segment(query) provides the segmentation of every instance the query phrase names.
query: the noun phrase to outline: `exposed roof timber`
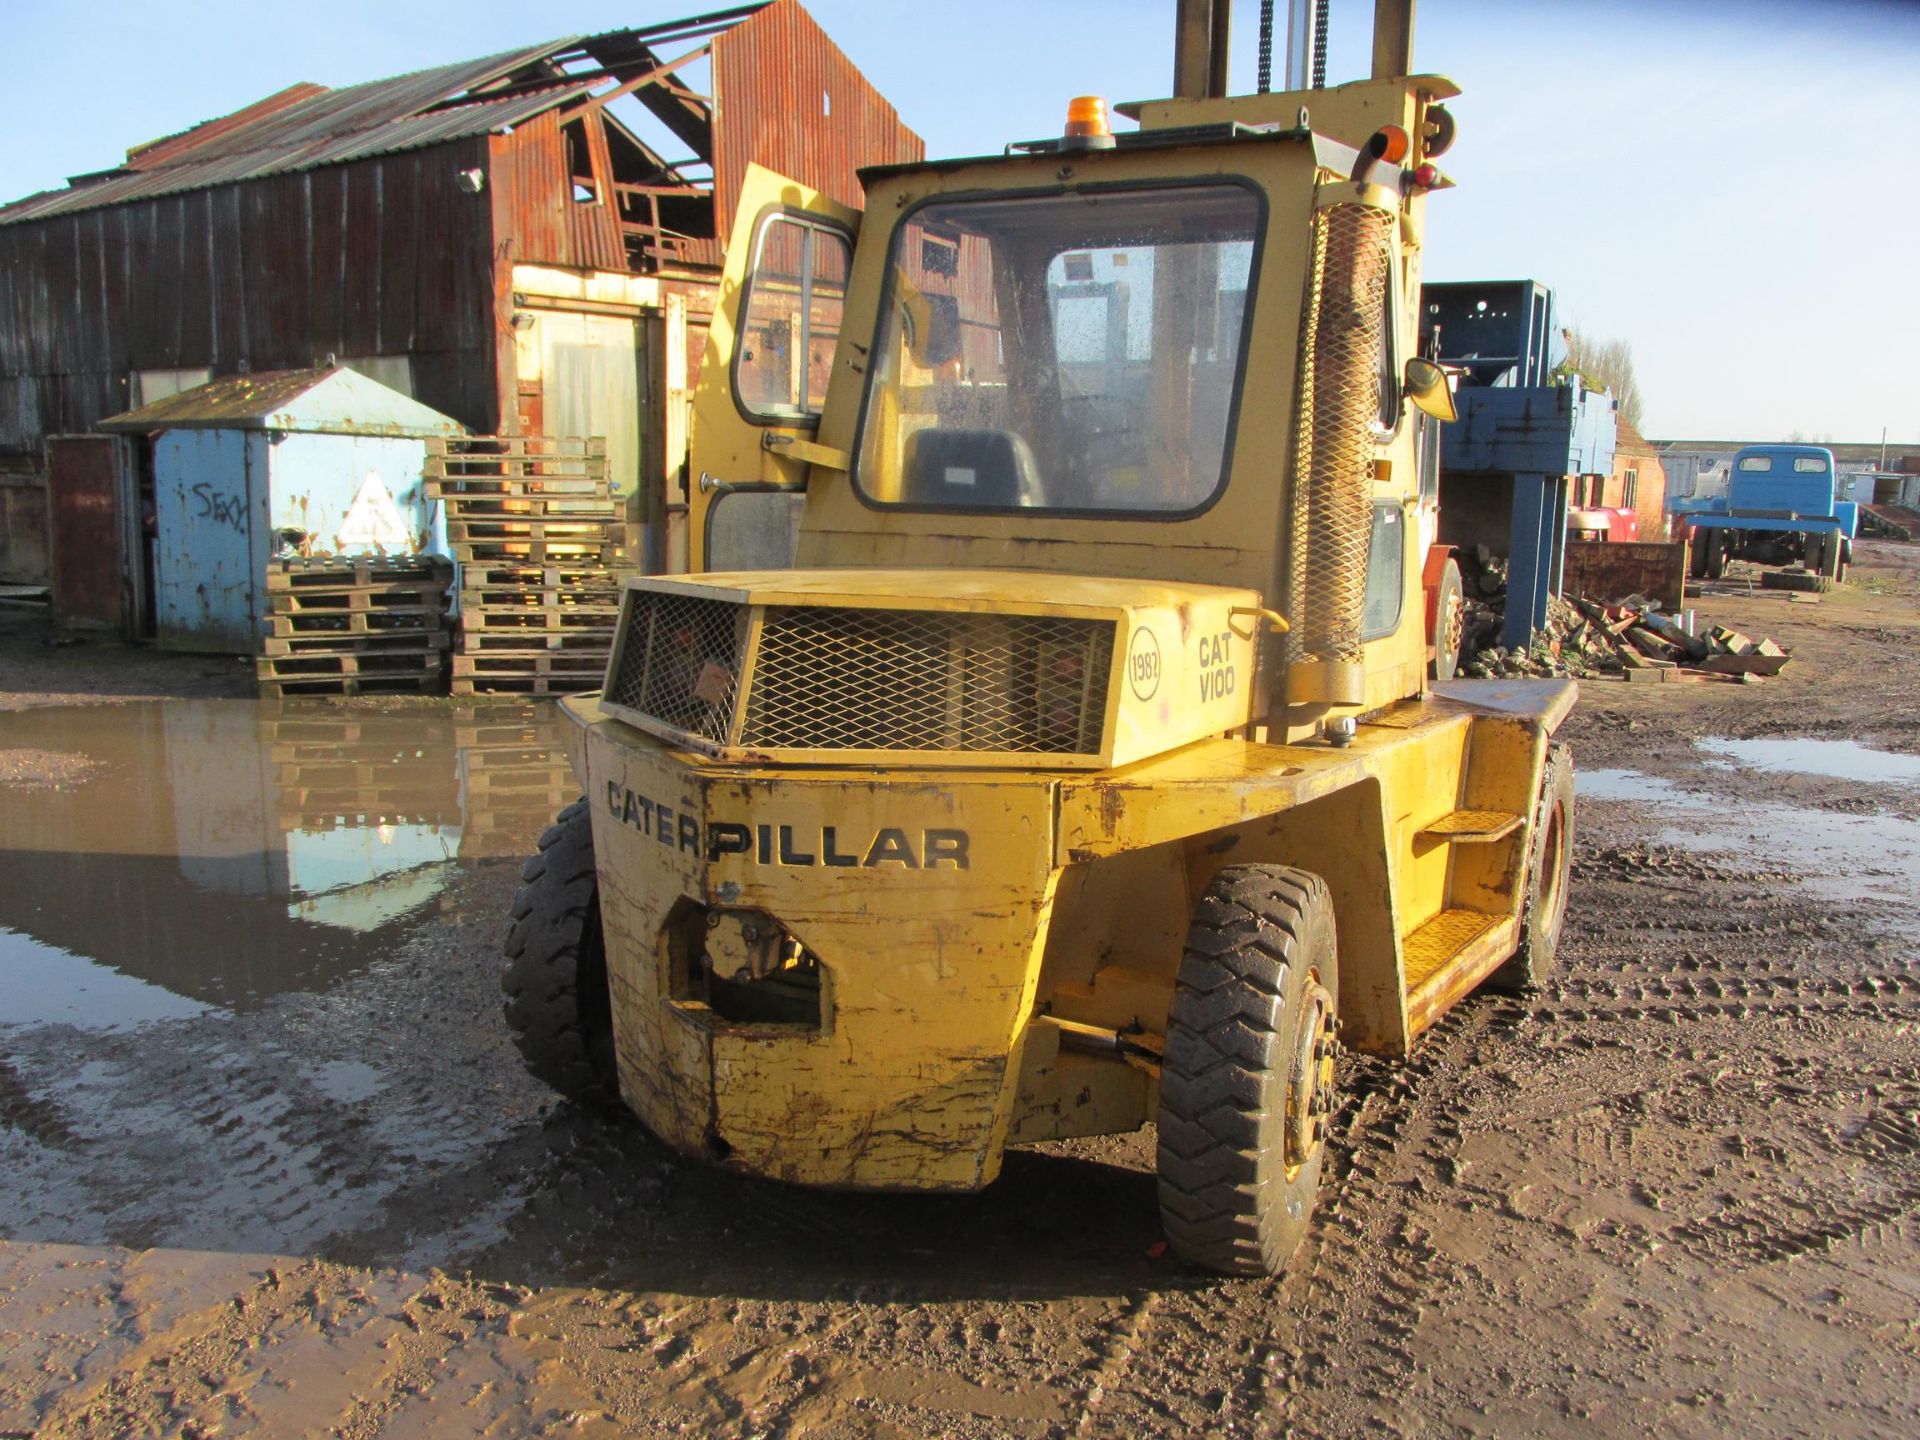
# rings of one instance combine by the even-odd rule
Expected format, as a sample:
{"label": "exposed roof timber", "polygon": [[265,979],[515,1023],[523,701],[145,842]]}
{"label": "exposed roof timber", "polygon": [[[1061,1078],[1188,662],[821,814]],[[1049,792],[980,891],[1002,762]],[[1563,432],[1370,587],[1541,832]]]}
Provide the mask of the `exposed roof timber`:
{"label": "exposed roof timber", "polygon": [[[765,9],[773,0],[755,0],[755,2],[708,13],[626,30],[605,33],[631,36],[642,41],[687,39],[696,31],[703,33],[715,33],[733,26]],[[590,41],[602,36],[590,36]]]}
{"label": "exposed roof timber", "polygon": [[[668,61],[663,62],[632,76],[611,89],[593,94],[572,110],[569,115],[590,113],[625,95],[633,93],[646,86],[661,82],[679,67],[711,52],[711,41]],[[683,96],[691,93],[680,89],[679,94]]]}
{"label": "exposed roof timber", "polygon": [[[709,156],[713,153],[712,114],[706,104],[654,85],[641,88],[635,96],[673,135],[698,155]],[[593,58],[606,68],[656,67],[661,62],[648,45],[623,32],[593,37],[585,43]]]}

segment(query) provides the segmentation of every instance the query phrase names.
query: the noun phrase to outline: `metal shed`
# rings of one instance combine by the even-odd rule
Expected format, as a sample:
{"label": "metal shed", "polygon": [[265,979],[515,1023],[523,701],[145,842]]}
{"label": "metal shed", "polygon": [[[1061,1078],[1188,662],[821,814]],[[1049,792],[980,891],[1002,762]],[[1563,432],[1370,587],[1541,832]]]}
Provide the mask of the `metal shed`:
{"label": "metal shed", "polygon": [[323,556],[446,554],[444,530],[421,484],[426,437],[465,433],[460,423],[345,367],[335,366],[230,377],[178,393],[99,423],[102,430],[153,436],[154,614],[158,643],[173,648],[235,654],[256,651],[265,604],[268,560],[281,552]]}

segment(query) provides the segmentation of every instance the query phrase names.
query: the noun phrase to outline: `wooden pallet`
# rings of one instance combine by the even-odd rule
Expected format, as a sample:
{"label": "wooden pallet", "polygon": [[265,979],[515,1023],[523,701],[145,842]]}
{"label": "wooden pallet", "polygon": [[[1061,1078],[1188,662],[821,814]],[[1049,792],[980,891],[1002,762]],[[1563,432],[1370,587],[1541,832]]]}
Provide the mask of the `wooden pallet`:
{"label": "wooden pallet", "polygon": [[415,588],[437,582],[444,590],[447,572],[445,561],[431,556],[404,557],[338,557],[270,561],[266,575],[268,591],[332,591],[392,587]]}
{"label": "wooden pallet", "polygon": [[607,443],[604,437],[495,435],[484,436],[429,437],[426,448],[430,462],[439,459],[462,461],[566,458],[605,458]]}
{"label": "wooden pallet", "polygon": [[612,626],[619,615],[618,596],[610,592],[580,596],[566,592],[461,591],[461,606],[466,622],[485,629],[519,625],[554,628],[572,625]]}
{"label": "wooden pallet", "polygon": [[465,653],[452,656],[453,674],[457,677],[509,677],[517,675],[562,675],[591,680],[597,687],[604,677],[606,655],[592,650],[521,651]]}
{"label": "wooden pallet", "polygon": [[545,477],[535,479],[489,476],[458,480],[445,479],[425,481],[428,498],[444,502],[450,516],[458,518],[482,518],[493,515],[551,516],[614,520],[625,519],[626,502],[611,495],[608,481],[581,477]]}
{"label": "wooden pallet", "polygon": [[301,609],[273,613],[266,617],[269,634],[286,637],[311,634],[361,635],[443,628],[445,607],[437,604],[409,604],[381,608]]}
{"label": "wooden pallet", "polygon": [[490,567],[518,565],[543,566],[549,563],[562,567],[607,569],[619,565],[622,559],[622,545],[618,543],[594,543],[578,540],[526,540],[491,539],[465,541],[449,544],[464,567]]}
{"label": "wooden pallet", "polygon": [[591,633],[567,632],[549,634],[522,631],[482,632],[465,635],[461,653],[470,657],[531,656],[567,655],[578,658],[580,670],[593,664],[603,671],[612,649],[612,632]]}
{"label": "wooden pallet", "polygon": [[462,595],[474,591],[501,590],[526,593],[594,593],[609,592],[617,596],[622,584],[622,576],[597,565],[570,565],[563,563],[548,565],[528,565],[509,560],[502,562],[474,562],[462,569]]}
{"label": "wooden pallet", "polygon": [[263,681],[313,680],[331,677],[380,678],[435,678],[443,668],[445,658],[437,651],[412,650],[371,652],[334,650],[330,651],[308,651],[287,655],[267,655],[256,658],[256,675]]}
{"label": "wooden pallet", "polygon": [[443,610],[448,587],[446,578],[433,581],[404,584],[361,586],[346,584],[328,586],[306,585],[298,589],[270,592],[271,612],[276,615],[313,614],[343,615],[357,612],[392,610],[400,611]]}
{"label": "wooden pallet", "polygon": [[600,549],[624,546],[627,542],[627,527],[624,520],[590,520],[570,517],[560,518],[489,516],[474,518],[449,518],[447,525],[450,546],[457,547],[465,543],[542,542],[550,544],[571,544]]}
{"label": "wooden pallet", "polygon": [[449,649],[452,637],[447,630],[410,629],[356,634],[329,632],[264,637],[262,644],[264,658],[316,656],[342,656],[364,658],[404,655]]}

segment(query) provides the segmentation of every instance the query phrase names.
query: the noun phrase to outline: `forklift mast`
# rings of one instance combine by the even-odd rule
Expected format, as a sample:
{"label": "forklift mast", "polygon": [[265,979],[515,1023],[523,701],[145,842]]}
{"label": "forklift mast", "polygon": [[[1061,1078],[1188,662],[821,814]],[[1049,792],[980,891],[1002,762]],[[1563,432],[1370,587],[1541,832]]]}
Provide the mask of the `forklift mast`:
{"label": "forklift mast", "polygon": [[[1231,0],[1177,0],[1173,97],[1185,99],[1223,98],[1228,94]],[[1289,0],[1284,90],[1323,88],[1329,0]],[[1377,80],[1411,75],[1416,0],[1375,0],[1371,78]],[[1260,16],[1260,92],[1267,91],[1275,6],[1274,0],[1262,0]]]}

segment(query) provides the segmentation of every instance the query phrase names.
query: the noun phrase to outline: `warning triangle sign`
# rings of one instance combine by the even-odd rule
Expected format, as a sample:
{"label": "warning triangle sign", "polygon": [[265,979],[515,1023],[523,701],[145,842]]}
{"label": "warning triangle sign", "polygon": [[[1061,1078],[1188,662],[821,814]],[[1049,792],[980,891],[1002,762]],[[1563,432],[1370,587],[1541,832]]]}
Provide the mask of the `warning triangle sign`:
{"label": "warning triangle sign", "polygon": [[384,552],[409,550],[411,539],[405,522],[393,498],[377,472],[369,471],[366,479],[349,508],[336,537],[336,548],[343,550],[353,546],[374,546]]}

